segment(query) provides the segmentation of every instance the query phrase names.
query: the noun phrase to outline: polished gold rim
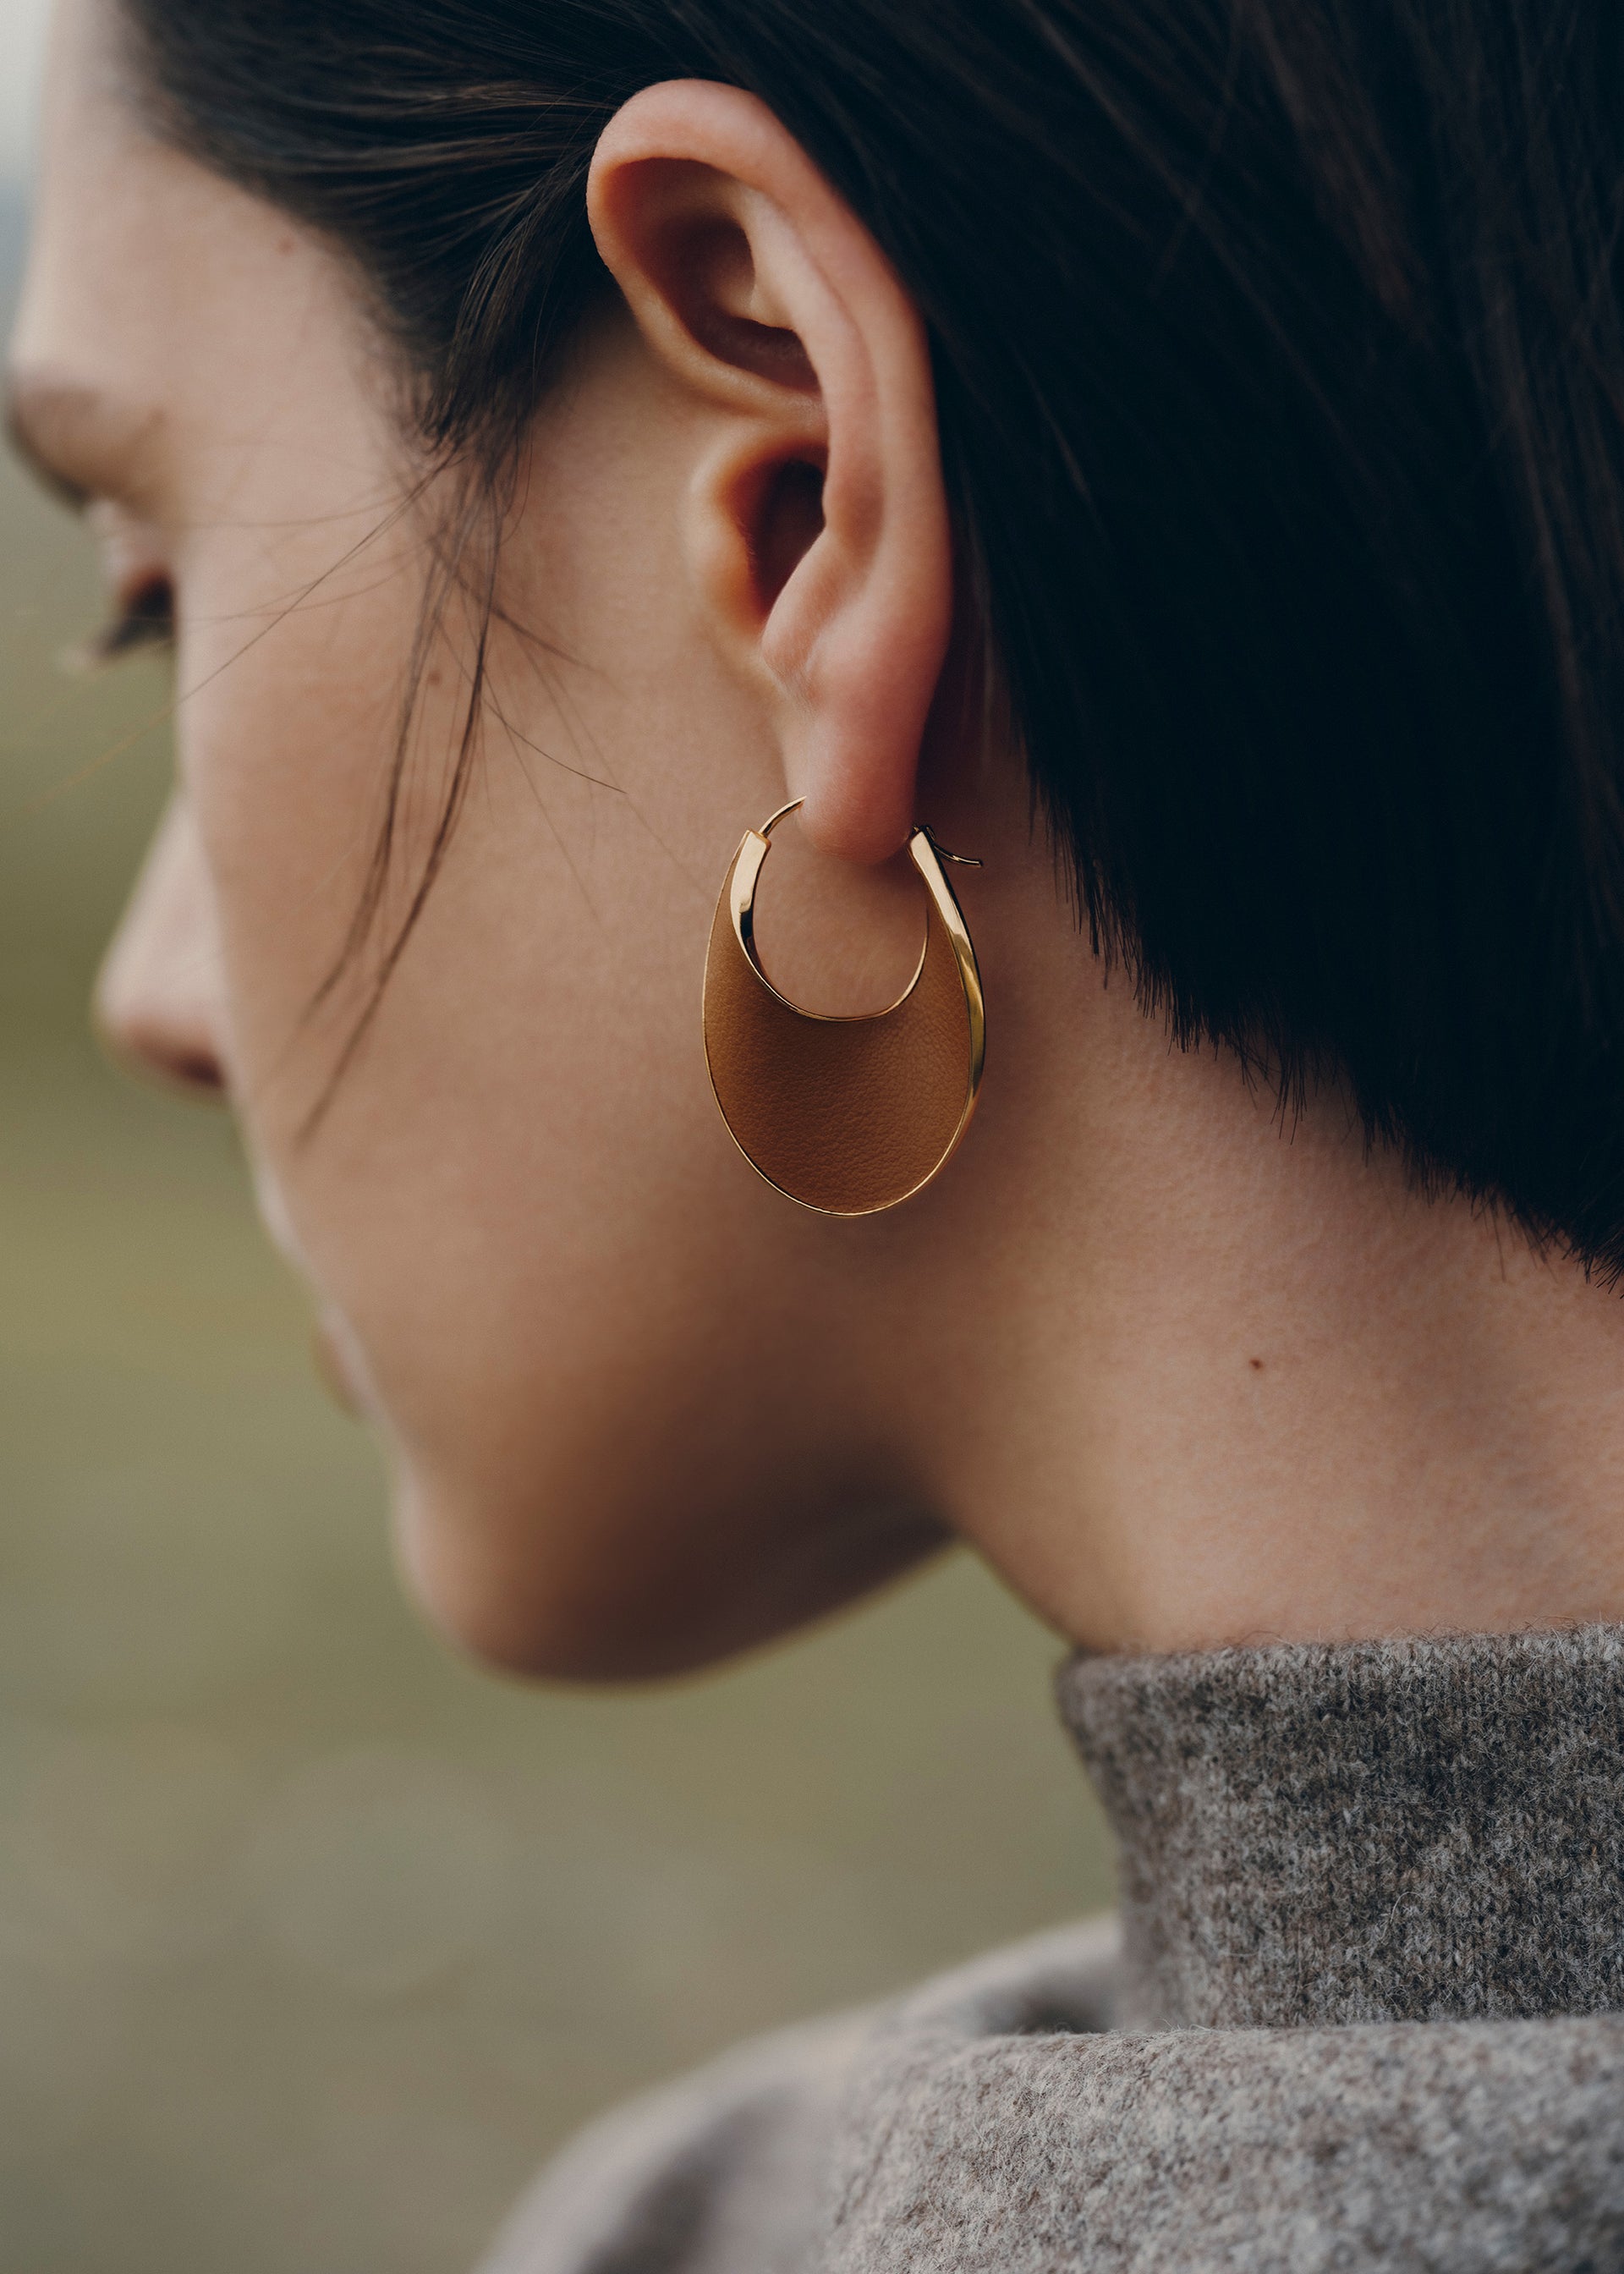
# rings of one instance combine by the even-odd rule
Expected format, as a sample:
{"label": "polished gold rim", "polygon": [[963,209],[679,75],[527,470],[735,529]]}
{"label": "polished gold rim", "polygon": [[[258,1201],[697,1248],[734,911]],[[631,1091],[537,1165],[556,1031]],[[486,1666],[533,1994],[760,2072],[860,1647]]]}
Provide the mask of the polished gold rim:
{"label": "polished gold rim", "polygon": [[[974,1117],[985,1065],[985,1001],[978,964],[965,918],[942,865],[944,861],[978,868],[981,863],[939,847],[927,827],[915,828],[906,848],[951,943],[966,1008],[969,1047],[966,1101],[953,1135],[933,1165],[907,1190],[871,1207],[832,1209],[791,1190],[763,1169],[741,1141],[724,1109],[721,1118],[737,1150],[760,1179],[784,1197],[815,1214],[846,1220],[883,1213],[918,1194],[943,1171],[958,1150]],[[831,1014],[808,1011],[783,995],[763,968],[754,939],[754,903],[774,829],[805,802],[798,798],[781,808],[758,830],[747,831],[735,858],[728,896],[732,932],[756,979],[771,998],[797,1019],[818,1025],[874,1024],[899,1012],[921,983],[929,951],[929,909],[919,962],[908,983],[893,1003],[876,1013]]]}

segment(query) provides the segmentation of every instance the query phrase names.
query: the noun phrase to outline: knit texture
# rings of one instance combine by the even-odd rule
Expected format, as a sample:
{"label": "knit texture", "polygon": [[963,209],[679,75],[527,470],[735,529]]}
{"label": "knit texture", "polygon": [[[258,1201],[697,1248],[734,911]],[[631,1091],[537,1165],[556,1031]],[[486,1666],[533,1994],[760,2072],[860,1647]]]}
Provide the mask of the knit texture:
{"label": "knit texture", "polygon": [[[896,2045],[855,2074],[835,2155],[836,2189],[789,2263],[807,2274],[1596,2274],[1624,2266],[1624,2025],[1615,2016],[1565,2021],[1381,2025],[1337,2030],[1176,2032]],[[653,2255],[626,2261],[625,2274],[710,2274],[705,2259]]]}
{"label": "knit texture", "polygon": [[1062,1708],[1122,1840],[1123,1917],[1024,1943],[875,2010],[767,2040],[596,2127],[552,2169],[514,2220],[485,2274],[1594,2274],[1624,2266],[1624,2011],[1619,1827],[1624,1820],[1624,1630],[1072,1661],[1059,1680]]}
{"label": "knit texture", "polygon": [[1150,2027],[1229,2028],[1574,2014],[1624,2009],[1624,1630],[1610,1628],[1535,1636],[1427,1639],[1134,1659],[1074,1658],[1059,1678],[1060,1706],[1117,1834],[1125,1946],[1124,2017]]}

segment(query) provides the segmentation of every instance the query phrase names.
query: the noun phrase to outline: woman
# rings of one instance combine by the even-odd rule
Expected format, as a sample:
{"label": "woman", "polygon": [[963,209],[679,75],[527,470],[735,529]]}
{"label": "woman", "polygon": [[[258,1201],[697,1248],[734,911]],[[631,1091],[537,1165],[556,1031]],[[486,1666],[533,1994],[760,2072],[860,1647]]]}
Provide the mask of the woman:
{"label": "woman", "polygon": [[493,2262],[502,2269],[1591,2267],[1624,2249],[1624,34],[1587,0],[62,0],[32,272],[11,357],[12,427],[45,478],[90,509],[114,596],[108,648],[175,637],[181,784],[105,975],[101,1013],[121,1049],[239,1111],[273,1230],[319,1291],[333,1363],[390,1449],[402,1563],[433,1618],[486,1658],[538,1675],[619,1677],[696,1666],[829,1611],[959,1535],[1077,1647],[1061,1702],[1123,1836],[1124,1932],[1066,1932],[870,2014],[771,2043],[592,2135],[545,2180]]}

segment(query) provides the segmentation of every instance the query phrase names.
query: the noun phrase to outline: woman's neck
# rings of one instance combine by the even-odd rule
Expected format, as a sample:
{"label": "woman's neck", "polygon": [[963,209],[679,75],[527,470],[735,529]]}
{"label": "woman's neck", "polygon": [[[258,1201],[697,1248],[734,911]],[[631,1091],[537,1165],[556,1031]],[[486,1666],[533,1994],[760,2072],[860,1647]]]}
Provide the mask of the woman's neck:
{"label": "woman's neck", "polygon": [[1042,955],[1030,949],[1042,896],[1029,875],[988,910],[993,973],[1001,936],[1019,926],[1026,953],[1010,959],[996,1074],[964,1175],[979,1180],[951,1257],[938,1257],[941,1342],[915,1369],[912,1426],[933,1495],[1011,1585],[1069,1638],[1093,1647],[1188,1648],[1269,1639],[1342,1639],[1432,1630],[1492,1632],[1624,1617],[1624,1299],[1466,1201],[1421,1199],[1390,1157],[1369,1157],[1341,1102],[1324,1098],[1293,1124],[1227,1059],[1174,1051],[1120,976],[1108,986],[1061,909]]}

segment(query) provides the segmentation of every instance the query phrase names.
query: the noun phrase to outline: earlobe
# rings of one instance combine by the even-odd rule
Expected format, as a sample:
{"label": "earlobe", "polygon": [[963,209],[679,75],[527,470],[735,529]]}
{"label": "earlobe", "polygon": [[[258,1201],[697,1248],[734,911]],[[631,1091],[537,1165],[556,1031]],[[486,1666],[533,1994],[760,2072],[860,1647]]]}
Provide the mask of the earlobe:
{"label": "earlobe", "polygon": [[802,798],[802,828],[821,850],[866,863],[887,859],[906,842],[914,819],[920,742],[947,654],[952,612],[951,549],[927,341],[916,311],[872,237],[766,108],[735,88],[683,81],[643,90],[611,122],[594,159],[588,203],[598,245],[650,348],[702,411],[684,533],[692,574],[726,660],[766,696],[781,746],[786,794]]}

